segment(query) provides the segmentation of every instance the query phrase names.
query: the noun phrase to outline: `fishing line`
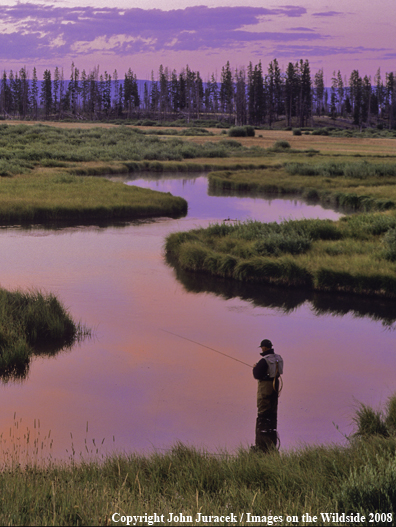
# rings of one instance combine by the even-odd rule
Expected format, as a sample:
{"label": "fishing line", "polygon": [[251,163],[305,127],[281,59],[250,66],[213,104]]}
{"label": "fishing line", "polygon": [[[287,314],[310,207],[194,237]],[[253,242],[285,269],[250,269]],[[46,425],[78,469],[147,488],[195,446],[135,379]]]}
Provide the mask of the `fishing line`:
{"label": "fishing line", "polygon": [[249,367],[249,369],[253,367],[249,364],[229,355],[210,347],[202,344],[198,342],[167,330],[160,328],[159,327],[160,330],[168,333],[188,341],[196,344],[200,346],[208,349],[224,356],[231,359],[241,363]]}

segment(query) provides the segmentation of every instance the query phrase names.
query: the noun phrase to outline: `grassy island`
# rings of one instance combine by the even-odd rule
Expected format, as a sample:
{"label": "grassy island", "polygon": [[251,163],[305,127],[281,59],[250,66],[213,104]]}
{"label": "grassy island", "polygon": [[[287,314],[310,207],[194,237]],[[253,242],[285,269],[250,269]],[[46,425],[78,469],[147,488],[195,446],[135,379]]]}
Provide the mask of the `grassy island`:
{"label": "grassy island", "polygon": [[21,176],[3,179],[0,183],[0,223],[5,224],[54,222],[67,220],[71,221],[132,219],[159,216],[179,216],[185,214],[187,210],[187,204],[184,199],[173,196],[169,193],[162,193],[106,180],[102,178],[76,176],[68,174],[51,175]]}
{"label": "grassy island", "polygon": [[44,353],[54,354],[63,348],[71,345],[89,331],[74,322],[67,311],[54,295],[35,291],[25,292],[0,289],[0,378],[6,381],[10,378],[23,377],[26,373],[32,356]]}
{"label": "grassy island", "polygon": [[263,223],[253,221],[231,224],[215,224],[207,228],[172,234],[166,240],[166,251],[171,260],[184,269],[247,282],[262,282],[327,291],[336,291],[396,297],[396,213],[389,212],[349,216],[343,218],[336,222],[328,220],[306,220]]}
{"label": "grassy island", "polygon": [[309,220],[264,224],[255,221],[217,224],[208,228],[170,235],[166,242],[166,251],[169,259],[183,269],[246,282],[263,282],[287,286],[297,286],[320,291],[333,291],[392,297],[396,297],[396,156],[371,153],[370,155],[313,151],[292,149],[287,141],[280,140],[267,150],[267,165],[255,169],[215,171],[209,174],[209,185],[214,194],[218,189],[240,193],[247,192],[275,196],[294,196],[362,214],[345,217],[336,222],[329,221]]}
{"label": "grassy island", "polygon": [[[348,521],[347,525],[394,525],[396,509],[396,398],[392,397],[385,413],[361,405],[356,414],[357,432],[347,439],[345,446],[311,446],[283,452],[274,451],[266,454],[242,449],[235,454],[219,453],[214,455],[178,444],[171,451],[147,456],[133,454],[114,455],[96,462],[47,463],[42,466],[32,463],[22,467],[12,455],[4,466],[0,479],[2,502],[0,509],[0,523],[7,525],[127,525],[120,522],[121,516],[143,516],[164,515],[164,524],[176,524],[168,521],[174,514],[179,520],[177,525],[233,525],[230,521],[215,520],[215,516],[237,515],[236,525],[247,526],[252,524],[251,516],[267,517],[255,524],[270,525],[275,516],[283,516],[276,525],[307,525],[302,520],[303,513],[318,517],[317,525],[334,525],[333,517],[320,516],[325,513],[366,516],[364,521]],[[148,521],[138,520],[135,525],[148,525]],[[293,521],[287,521],[288,516],[299,517]],[[212,516],[212,520],[204,520],[202,516]]]}

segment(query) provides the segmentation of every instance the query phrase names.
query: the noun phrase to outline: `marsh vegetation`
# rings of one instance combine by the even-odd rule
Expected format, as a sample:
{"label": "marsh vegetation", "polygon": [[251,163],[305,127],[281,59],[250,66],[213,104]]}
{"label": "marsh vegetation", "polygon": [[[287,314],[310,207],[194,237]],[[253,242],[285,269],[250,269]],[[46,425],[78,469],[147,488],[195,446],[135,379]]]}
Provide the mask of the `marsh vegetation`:
{"label": "marsh vegetation", "polygon": [[[396,398],[392,397],[384,412],[362,405],[357,410],[355,417],[357,432],[348,438],[345,446],[311,446],[288,452],[256,453],[243,448],[233,455],[223,452],[212,454],[178,443],[169,452],[156,453],[146,456],[131,454],[116,455],[91,461],[78,461],[78,454],[73,453],[68,464],[48,463],[20,465],[18,448],[11,456],[4,455],[2,476],[0,482],[4,502],[0,512],[0,523],[23,525],[108,525],[114,513],[126,515],[164,514],[167,520],[170,513],[195,516],[199,513],[210,516],[232,513],[245,516],[238,525],[250,525],[246,513],[256,516],[300,516],[305,513],[320,516],[320,512],[359,513],[365,516],[367,521],[350,525],[369,525],[370,515],[387,512],[381,523],[393,524],[395,511]],[[331,521],[321,518],[321,525],[333,525]],[[182,520],[179,525],[190,525]]]}
{"label": "marsh vegetation", "polygon": [[90,330],[79,323],[75,322],[62,304],[52,293],[46,294],[39,291],[33,291],[25,292],[0,289],[0,378],[4,381],[11,379],[22,378],[26,376],[31,356],[43,354],[54,355],[63,348],[71,347],[76,341],[90,334]]}

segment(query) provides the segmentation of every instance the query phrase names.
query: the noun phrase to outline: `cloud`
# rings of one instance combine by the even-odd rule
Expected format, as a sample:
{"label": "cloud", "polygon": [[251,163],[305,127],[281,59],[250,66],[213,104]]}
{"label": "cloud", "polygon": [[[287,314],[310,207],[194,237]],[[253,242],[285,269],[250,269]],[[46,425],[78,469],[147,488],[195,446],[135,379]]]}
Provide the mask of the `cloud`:
{"label": "cloud", "polygon": [[141,52],[152,52],[165,50],[180,51],[194,51],[233,47],[255,41],[292,41],[322,39],[321,35],[307,28],[296,28],[294,33],[270,31],[255,31],[264,24],[269,17],[296,18],[306,14],[306,8],[295,6],[284,6],[272,9],[261,7],[215,7],[197,6],[167,11],[135,8],[128,9],[84,7],[63,7],[29,3],[20,3],[10,6],[0,6],[0,25],[5,29],[0,36],[0,57],[9,60],[47,59],[58,58],[71,54],[76,55],[103,51],[121,56]]}
{"label": "cloud", "polygon": [[319,17],[330,17],[344,15],[344,13],[335,11],[326,11],[328,12],[323,12],[313,13],[312,16]]}
{"label": "cloud", "polygon": [[361,46],[354,47],[342,46],[285,46],[279,45],[276,49],[276,56],[289,58],[296,57],[300,58],[303,57],[326,57],[336,55],[345,55],[343,56],[357,55],[361,54],[366,56],[371,52],[377,53],[380,51],[386,51],[382,48],[368,48]]}
{"label": "cloud", "polygon": [[314,32],[314,29],[305,27],[291,27],[293,28],[289,28],[288,31],[299,31],[310,32]]}

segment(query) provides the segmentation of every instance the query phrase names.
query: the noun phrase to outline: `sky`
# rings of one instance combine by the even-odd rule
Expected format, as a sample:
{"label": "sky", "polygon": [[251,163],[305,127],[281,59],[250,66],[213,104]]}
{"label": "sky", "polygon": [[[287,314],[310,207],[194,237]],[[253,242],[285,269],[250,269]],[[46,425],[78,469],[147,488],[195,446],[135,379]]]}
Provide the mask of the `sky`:
{"label": "sky", "polygon": [[152,71],[156,74],[160,65],[179,71],[188,64],[191,69],[199,71],[205,81],[213,72],[220,81],[221,68],[229,61],[233,69],[262,62],[264,71],[275,57],[283,70],[291,62],[308,58],[313,74],[322,67],[328,84],[335,69],[348,77],[353,69],[358,69],[360,74],[374,76],[380,67],[383,78],[387,72],[396,70],[396,0],[138,0],[34,0],[26,1],[0,0],[0,57],[2,69],[14,71],[26,66],[31,75],[34,65],[41,76],[44,69],[64,68],[65,78],[69,77],[71,63],[87,73],[99,64],[100,73],[117,71],[120,77],[130,68],[141,79],[149,79]]}

